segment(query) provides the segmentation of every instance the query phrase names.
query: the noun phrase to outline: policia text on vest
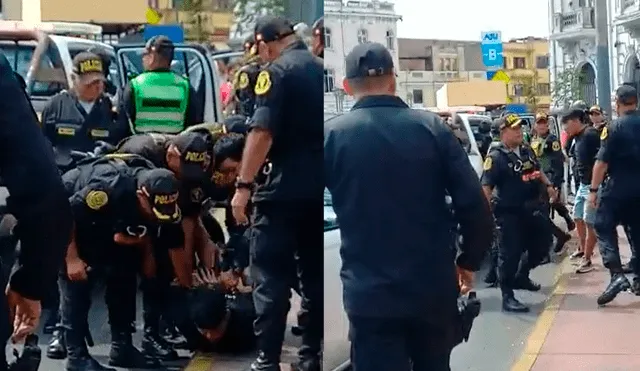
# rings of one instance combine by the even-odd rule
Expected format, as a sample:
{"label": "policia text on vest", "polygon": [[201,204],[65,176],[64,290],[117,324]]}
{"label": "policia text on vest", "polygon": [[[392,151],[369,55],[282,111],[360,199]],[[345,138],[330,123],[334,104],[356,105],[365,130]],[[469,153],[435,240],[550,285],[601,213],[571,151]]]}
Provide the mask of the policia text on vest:
{"label": "policia text on vest", "polygon": [[177,134],[187,127],[203,122],[202,106],[198,101],[196,92],[190,85],[188,80],[168,70],[158,70],[143,73],[134,79],[125,87],[121,100],[118,120],[121,125],[128,126],[132,134],[151,132]]}

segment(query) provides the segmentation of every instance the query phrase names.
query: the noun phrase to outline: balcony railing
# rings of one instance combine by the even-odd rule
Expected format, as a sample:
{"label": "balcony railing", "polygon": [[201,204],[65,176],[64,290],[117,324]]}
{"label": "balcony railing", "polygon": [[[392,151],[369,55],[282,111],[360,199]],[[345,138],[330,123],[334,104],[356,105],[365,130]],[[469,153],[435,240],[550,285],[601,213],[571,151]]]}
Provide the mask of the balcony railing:
{"label": "balcony railing", "polygon": [[620,9],[620,13],[622,14],[640,10],[640,0],[621,0]]}
{"label": "balcony railing", "polygon": [[558,33],[575,31],[579,31],[583,29],[594,29],[595,25],[595,16],[593,7],[585,7],[578,10],[562,13],[556,13],[554,16],[554,33]]}

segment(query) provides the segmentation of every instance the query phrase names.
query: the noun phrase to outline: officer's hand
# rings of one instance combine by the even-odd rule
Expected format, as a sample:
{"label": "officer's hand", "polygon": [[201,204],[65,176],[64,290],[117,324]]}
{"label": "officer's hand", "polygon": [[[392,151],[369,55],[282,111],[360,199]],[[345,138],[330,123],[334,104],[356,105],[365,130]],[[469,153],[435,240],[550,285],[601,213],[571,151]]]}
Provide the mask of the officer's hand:
{"label": "officer's hand", "polygon": [[247,225],[249,221],[246,214],[247,203],[248,204],[251,193],[248,189],[237,189],[231,202],[232,209],[232,213],[238,225]]}
{"label": "officer's hand", "polygon": [[474,273],[470,271],[457,267],[458,282],[460,289],[461,294],[464,295],[473,289]]}
{"label": "officer's hand", "polygon": [[10,320],[13,325],[13,333],[11,338],[14,343],[19,343],[23,342],[26,336],[35,332],[38,326],[41,313],[41,305],[40,301],[28,299],[7,287],[6,292],[7,301],[10,315]]}
{"label": "officer's hand", "polygon": [[203,286],[217,284],[218,280],[213,269],[209,269],[199,268],[193,275],[193,279],[194,285],[199,286]]}
{"label": "officer's hand", "polygon": [[69,280],[74,281],[82,281],[87,280],[87,265],[84,261],[79,258],[74,259],[66,259],[66,269]]}
{"label": "officer's hand", "polygon": [[547,189],[548,195],[551,203],[555,203],[558,197],[558,193],[556,189],[557,188],[551,187],[553,186],[548,186]]}
{"label": "officer's hand", "polygon": [[595,209],[596,207],[597,209],[597,193],[593,192],[590,192],[587,200],[589,204],[589,206]]}
{"label": "officer's hand", "polygon": [[228,270],[230,271],[222,272],[220,275],[219,280],[222,285],[226,290],[231,291],[235,291],[240,281],[238,277],[234,274],[232,270]]}

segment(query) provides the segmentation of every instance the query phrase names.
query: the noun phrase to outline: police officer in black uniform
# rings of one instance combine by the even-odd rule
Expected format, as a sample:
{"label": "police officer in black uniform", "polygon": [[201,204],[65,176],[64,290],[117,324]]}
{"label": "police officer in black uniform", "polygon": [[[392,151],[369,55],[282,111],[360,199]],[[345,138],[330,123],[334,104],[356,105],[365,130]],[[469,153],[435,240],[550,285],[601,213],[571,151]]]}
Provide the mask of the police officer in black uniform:
{"label": "police officer in black uniform", "polygon": [[[252,365],[253,370],[278,370],[286,323],[291,288],[296,284],[296,265],[301,269],[304,300],[308,300],[308,321],[299,351],[299,361],[296,367],[301,370],[319,370],[323,325],[322,256],[323,252],[322,209],[323,184],[322,163],[323,98],[322,93],[324,66],[308,49],[304,42],[297,37],[291,23],[286,19],[265,15],[257,20],[254,33],[261,60],[268,63],[259,74],[254,89],[256,96],[256,109],[251,120],[235,194],[231,203],[236,221],[242,224],[247,223],[246,210],[252,191],[255,211],[253,215],[251,249],[252,263],[251,274],[255,287],[253,292],[257,313],[255,327],[258,338],[259,357]],[[256,186],[256,178],[261,170],[268,175],[264,181]]]}
{"label": "police officer in black uniform", "polygon": [[197,253],[201,264],[209,269],[213,268],[215,252],[215,247],[212,243],[199,218],[202,211],[202,204],[206,197],[205,192],[206,184],[211,176],[208,173],[210,159],[206,140],[203,134],[195,132],[185,132],[175,136],[156,134],[142,134],[131,136],[118,145],[117,153],[126,154],[137,154],[151,161],[155,166],[171,170],[180,182],[180,196],[178,201],[183,217],[182,222],[185,233],[185,249],[171,251],[171,256],[167,256],[167,249],[155,250],[157,260],[172,262],[166,271],[159,272],[156,277],[142,281],[144,333],[142,345],[143,352],[168,361],[174,360],[178,357],[172,346],[162,338],[159,331],[160,325],[160,318],[168,306],[169,287],[174,277],[174,267],[185,268],[176,270],[178,281],[183,287],[189,287],[193,268],[193,254]]}
{"label": "police officer in black uniform", "polygon": [[[325,123],[324,148],[325,181],[332,196],[333,206],[340,222],[342,237],[341,255],[343,260],[341,275],[344,289],[344,306],[350,322],[351,359],[354,369],[372,371],[428,371],[450,370],[450,352],[457,343],[453,335],[457,322],[457,302],[460,292],[455,268],[459,268],[466,278],[480,268],[485,253],[491,245],[493,226],[490,210],[477,177],[463,149],[452,132],[435,114],[420,110],[411,110],[397,95],[394,65],[389,51],[380,43],[369,43],[356,46],[346,57],[346,85],[348,93],[359,98],[352,110]],[[460,223],[464,241],[458,258],[452,244],[451,232],[454,222],[446,202],[446,194],[451,196],[456,219]],[[372,207],[381,212],[367,212]]]}
{"label": "police officer in black uniform", "polygon": [[249,118],[253,115],[255,104],[255,97],[254,87],[259,73],[261,69],[260,64],[260,59],[257,53],[257,47],[255,44],[254,37],[250,36],[245,40],[244,49],[245,53],[243,65],[238,71],[234,79],[234,85],[235,95],[237,102],[236,114]]}
{"label": "police officer in black uniform", "polygon": [[[38,119],[25,92],[4,55],[0,54],[0,90],[5,95],[0,104],[3,120],[0,131],[0,169],[2,173],[2,184],[8,188],[10,196],[7,200],[7,211],[17,219],[18,225],[14,230],[21,244],[16,263],[7,285],[6,277],[2,277],[7,288],[6,296],[0,305],[0,340],[5,343],[13,333],[13,341],[21,342],[27,334],[35,331],[41,314],[41,301],[50,294],[51,286],[49,282],[54,281],[68,243],[72,225],[71,209],[56,165],[53,152],[38,124]],[[5,352],[0,352],[0,370],[7,369]],[[24,313],[20,318],[9,314]]]}
{"label": "police officer in black uniform", "polygon": [[[616,228],[620,224],[628,226],[633,246],[640,246],[640,220],[637,216],[637,211],[640,205],[640,154],[637,148],[640,140],[640,114],[637,109],[638,101],[636,89],[625,84],[616,90],[616,110],[619,117],[600,133],[601,145],[594,168],[590,187],[589,202],[596,206],[596,195],[600,186],[594,225],[603,262],[611,274],[611,282],[597,300],[598,305],[604,305],[610,302],[621,292],[629,288],[630,284],[623,273],[618,244]],[[602,185],[606,175],[608,180]],[[636,276],[640,273],[637,269]]]}
{"label": "police officer in black uniform", "polygon": [[[564,156],[559,139],[549,131],[549,118],[545,112],[536,114],[531,143],[531,148],[536,156],[542,170],[555,187],[558,194],[564,182]],[[556,244],[553,252],[560,253],[567,242],[571,239],[571,235],[565,232],[556,226],[554,222],[550,219],[550,225],[556,240]],[[557,211],[560,216],[565,219],[568,231],[575,229],[575,224],[566,206],[559,199],[549,206]]]}
{"label": "police officer in black uniform", "polygon": [[105,67],[101,58],[93,53],[81,52],[73,60],[73,90],[60,92],[49,101],[42,112],[41,119],[45,134],[50,140],[56,150],[58,163],[63,171],[72,168],[71,158],[68,153],[71,150],[83,152],[90,152],[94,150],[97,141],[103,141],[114,145],[127,136],[127,127],[116,127],[114,123],[111,100],[104,94],[105,74]]}
{"label": "police officer in black uniform", "polygon": [[498,256],[498,275],[502,296],[502,307],[505,312],[528,312],[529,308],[518,301],[514,295],[514,289],[523,289],[537,292],[541,287],[529,278],[530,271],[538,265],[548,253],[547,249],[551,242],[551,237],[545,205],[547,194],[552,198],[557,196],[553,185],[540,169],[534,153],[531,149],[523,145],[522,120],[513,113],[498,120],[502,144],[491,151],[485,160],[482,183],[487,200],[492,200],[496,191],[493,207],[495,217],[500,228],[500,236]]}
{"label": "police officer in black uniform", "polygon": [[315,21],[312,27],[312,52],[320,58],[324,59],[325,35],[324,21],[323,17],[322,17]]}
{"label": "police officer in black uniform", "polygon": [[168,170],[154,168],[152,164],[138,156],[125,159],[119,158],[102,158],[83,163],[63,176],[74,215],[75,225],[74,232],[66,254],[66,265],[59,278],[62,295],[62,326],[65,331],[68,353],[66,371],[101,371],[114,369],[102,366],[90,356],[85,341],[92,286],[100,273],[106,273],[106,296],[112,340],[109,362],[111,366],[131,368],[157,368],[161,366],[158,360],[149,356],[143,356],[132,344],[132,324],[135,320],[136,276],[141,264],[144,277],[152,277],[156,274],[153,262],[153,248],[172,248],[182,246],[183,240],[182,230],[178,224],[182,215],[177,204],[179,184],[174,175]]}

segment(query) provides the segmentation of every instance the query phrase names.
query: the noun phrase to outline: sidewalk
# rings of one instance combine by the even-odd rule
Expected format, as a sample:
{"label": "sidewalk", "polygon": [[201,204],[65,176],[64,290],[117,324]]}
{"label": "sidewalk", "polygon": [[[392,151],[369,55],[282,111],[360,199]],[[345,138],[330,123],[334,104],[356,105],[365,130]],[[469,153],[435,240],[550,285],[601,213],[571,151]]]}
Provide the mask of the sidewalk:
{"label": "sidewalk", "polygon": [[[563,265],[563,270],[557,286],[537,321],[533,331],[528,339],[523,357],[513,366],[512,371],[640,371],[640,348],[637,343],[640,333],[640,297],[624,292],[605,307],[599,308],[596,303],[596,299],[608,284],[610,276],[601,263],[600,254],[593,258],[597,269],[585,274],[576,274],[574,266],[566,259]],[[621,228],[618,230],[622,262],[628,261],[630,254],[628,242]]]}

